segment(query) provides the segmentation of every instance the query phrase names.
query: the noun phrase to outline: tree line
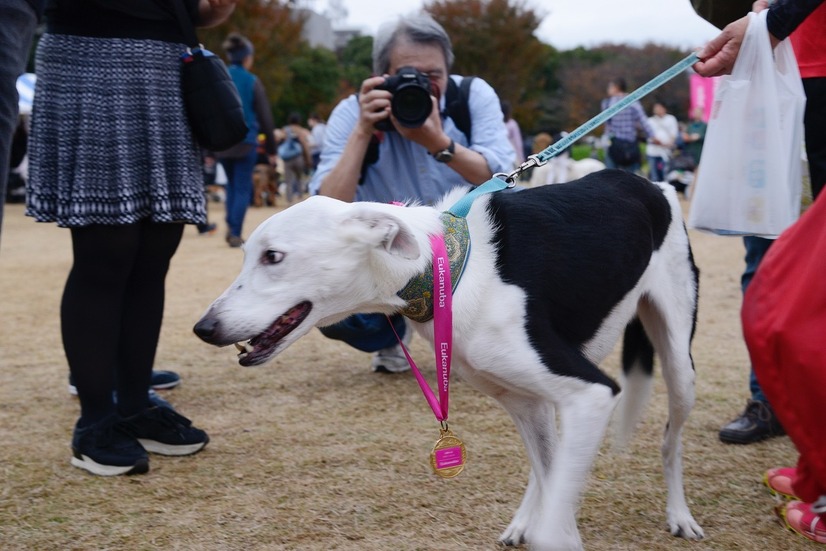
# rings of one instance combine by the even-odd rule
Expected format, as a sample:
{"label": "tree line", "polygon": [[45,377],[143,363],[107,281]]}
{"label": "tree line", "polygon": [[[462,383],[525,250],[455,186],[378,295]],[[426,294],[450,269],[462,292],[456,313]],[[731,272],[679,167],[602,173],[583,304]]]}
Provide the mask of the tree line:
{"label": "tree line", "polygon": [[[545,16],[525,5],[525,0],[432,0],[423,7],[445,28],[451,38],[455,55],[454,73],[481,76],[496,89],[501,99],[511,101],[514,116],[524,133],[571,131],[597,114],[609,80],[618,76],[625,78],[631,90],[643,84],[687,55],[687,51],[654,44],[637,47],[614,44],[560,51],[536,38],[535,32]],[[267,89],[277,124],[283,124],[289,112],[299,112],[305,117],[315,111],[325,118],[341,98],[355,91],[372,72],[372,36],[357,36],[336,52],[320,47],[312,47],[301,38],[304,23],[300,14],[287,4],[268,0],[250,0],[239,4],[228,21],[217,27],[200,31],[200,38],[208,49],[221,53],[221,43],[230,32],[237,31],[248,37],[256,47],[254,71]],[[655,99],[662,100],[679,120],[687,120],[689,96],[688,74],[677,77],[641,101],[648,114]]]}

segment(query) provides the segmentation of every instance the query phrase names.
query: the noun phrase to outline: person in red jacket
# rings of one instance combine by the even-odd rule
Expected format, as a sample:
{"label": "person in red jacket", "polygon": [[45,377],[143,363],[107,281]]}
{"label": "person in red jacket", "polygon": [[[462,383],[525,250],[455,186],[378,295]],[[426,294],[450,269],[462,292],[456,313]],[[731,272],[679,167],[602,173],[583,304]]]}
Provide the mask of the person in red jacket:
{"label": "person in red jacket", "polygon": [[[752,5],[754,11],[769,9],[767,24],[773,46],[790,35],[808,100],[804,116],[804,131],[811,183],[815,204],[800,220],[780,236],[770,251],[767,243],[754,264],[756,274],[745,295],[742,314],[744,334],[753,366],[752,389],[762,393],[800,453],[797,467],[771,468],[763,478],[773,493],[794,499],[780,508],[789,528],[815,542],[826,543],[826,435],[820,410],[826,401],[826,350],[821,337],[826,331],[826,292],[822,275],[826,265],[826,204],[817,199],[826,183],[826,21],[826,2],[822,0],[779,0],[771,5],[765,0],[759,0]],[[741,18],[725,27],[722,33],[698,52],[699,61],[693,68],[703,76],[730,74],[748,23],[748,18]],[[739,420],[744,430],[759,428],[759,423],[748,418],[748,409]]]}

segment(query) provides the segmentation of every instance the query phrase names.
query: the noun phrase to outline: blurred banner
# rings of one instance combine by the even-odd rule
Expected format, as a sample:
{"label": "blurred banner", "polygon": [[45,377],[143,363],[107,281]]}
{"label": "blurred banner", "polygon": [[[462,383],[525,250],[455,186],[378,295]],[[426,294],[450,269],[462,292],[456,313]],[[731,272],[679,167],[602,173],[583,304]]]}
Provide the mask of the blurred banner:
{"label": "blurred banner", "polygon": [[689,113],[693,113],[696,107],[701,107],[704,113],[703,120],[708,123],[713,103],[714,94],[721,77],[703,77],[695,73],[690,75],[690,104]]}

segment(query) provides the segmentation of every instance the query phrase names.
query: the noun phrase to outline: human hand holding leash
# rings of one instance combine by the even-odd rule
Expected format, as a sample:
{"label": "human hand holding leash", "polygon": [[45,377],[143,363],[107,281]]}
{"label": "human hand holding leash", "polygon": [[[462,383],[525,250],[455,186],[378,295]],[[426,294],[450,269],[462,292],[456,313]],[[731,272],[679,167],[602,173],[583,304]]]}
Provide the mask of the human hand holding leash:
{"label": "human hand holding leash", "polygon": [[[726,26],[720,34],[709,42],[696,53],[701,60],[693,65],[693,69],[699,74],[706,77],[720,76],[730,74],[739,53],[749,21],[748,16],[744,16]],[[757,0],[752,7],[753,12],[759,12],[769,7],[769,2],[765,0]],[[769,34],[772,48],[780,42],[775,36]]]}

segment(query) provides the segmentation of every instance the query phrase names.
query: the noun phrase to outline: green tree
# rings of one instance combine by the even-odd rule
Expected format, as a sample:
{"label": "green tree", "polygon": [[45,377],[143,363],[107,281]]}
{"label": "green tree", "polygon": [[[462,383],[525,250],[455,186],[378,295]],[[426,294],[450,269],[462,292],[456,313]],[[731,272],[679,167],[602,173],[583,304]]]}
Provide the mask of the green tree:
{"label": "green tree", "polygon": [[545,78],[540,70],[547,61],[547,46],[541,43],[534,34],[544,17],[528,7],[524,0],[433,0],[425,4],[425,9],[444,27],[451,39],[456,59],[453,70],[460,74],[481,76],[495,88],[501,99],[510,101],[514,108],[514,117],[521,126],[528,126],[545,87]]}
{"label": "green tree", "polygon": [[277,104],[293,79],[290,67],[291,61],[301,53],[302,45],[303,18],[297,16],[295,11],[285,4],[268,0],[250,0],[236,4],[236,8],[228,20],[220,25],[212,28],[199,30],[199,38],[208,49],[223,55],[222,43],[230,32],[238,32],[247,37],[255,47],[254,66],[252,70],[262,82],[272,105]]}
{"label": "green tree", "polygon": [[[565,115],[559,120],[564,124],[559,130],[572,130],[599,113],[601,100],[605,97],[607,84],[610,79],[620,77],[625,78],[629,93],[641,86],[683,58],[688,53],[670,47],[648,44],[640,48],[624,45],[606,44],[587,50],[580,48],[560,53],[558,73],[560,86],[558,92],[561,102],[559,107]],[[689,96],[688,74],[678,76],[641,100],[644,110],[650,115],[654,101],[661,100],[678,119],[685,120],[687,116]]]}
{"label": "green tree", "polygon": [[290,61],[288,66],[291,77],[290,83],[283,91],[275,109],[276,121],[284,121],[290,112],[299,112],[304,119],[312,112],[318,112],[322,117],[326,117],[331,109],[331,104],[337,100],[342,71],[333,52],[325,48],[312,48],[305,45],[299,54]]}
{"label": "green tree", "polygon": [[367,78],[372,75],[372,59],[373,37],[369,36],[357,36],[350,39],[343,49],[340,52],[338,58],[342,68],[341,96],[343,96],[358,90],[362,82]]}

